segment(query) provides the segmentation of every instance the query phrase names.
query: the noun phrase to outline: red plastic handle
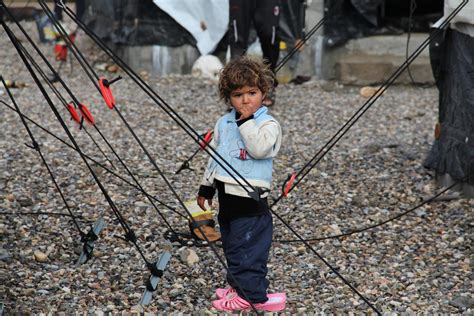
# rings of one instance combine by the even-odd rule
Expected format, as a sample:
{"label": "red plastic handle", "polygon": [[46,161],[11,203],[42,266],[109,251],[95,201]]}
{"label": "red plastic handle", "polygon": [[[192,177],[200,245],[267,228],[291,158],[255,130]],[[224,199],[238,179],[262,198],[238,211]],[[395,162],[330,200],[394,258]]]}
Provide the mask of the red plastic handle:
{"label": "red plastic handle", "polygon": [[284,186],[283,193],[283,197],[287,197],[288,194],[293,184],[296,177],[296,173],[293,173],[289,178]]}
{"label": "red plastic handle", "polygon": [[82,116],[90,125],[94,125],[95,123],[95,122],[94,118],[89,110],[85,105],[81,104],[79,108]]}
{"label": "red plastic handle", "polygon": [[67,108],[71,115],[71,117],[76,123],[80,124],[81,119],[74,106],[72,103],[69,103],[67,106]]}
{"label": "red plastic handle", "polygon": [[200,144],[200,146],[202,150],[208,145],[212,138],[212,131],[208,131],[204,137],[203,141]]}
{"label": "red plastic handle", "polygon": [[101,93],[105,102],[110,109],[113,109],[115,106],[115,99],[113,95],[107,80],[104,78],[100,78],[99,81],[99,85]]}

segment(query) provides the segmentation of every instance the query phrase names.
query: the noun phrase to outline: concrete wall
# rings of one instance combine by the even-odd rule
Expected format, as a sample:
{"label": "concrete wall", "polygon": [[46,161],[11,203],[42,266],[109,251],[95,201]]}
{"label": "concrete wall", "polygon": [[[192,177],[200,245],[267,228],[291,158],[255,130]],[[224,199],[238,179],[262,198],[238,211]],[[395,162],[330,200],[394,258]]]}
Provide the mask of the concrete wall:
{"label": "concrete wall", "polygon": [[154,75],[165,76],[172,73],[185,74],[191,73],[191,68],[194,62],[200,55],[198,50],[194,47],[189,45],[185,45],[178,47],[156,46],[122,46],[118,48],[118,52],[122,59],[130,65],[134,70],[139,71],[144,70]]}

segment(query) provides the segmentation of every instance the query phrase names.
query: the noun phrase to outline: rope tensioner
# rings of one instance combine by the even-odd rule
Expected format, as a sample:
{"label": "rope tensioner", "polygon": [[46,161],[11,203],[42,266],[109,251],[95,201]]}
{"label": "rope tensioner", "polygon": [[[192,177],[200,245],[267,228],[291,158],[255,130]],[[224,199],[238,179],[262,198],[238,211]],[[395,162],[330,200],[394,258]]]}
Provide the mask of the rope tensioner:
{"label": "rope tensioner", "polygon": [[79,109],[83,118],[91,125],[93,125],[95,124],[95,120],[88,108],[85,105],[81,104],[80,103]]}
{"label": "rope tensioner", "polygon": [[70,102],[67,106],[67,108],[71,116],[71,119],[82,126],[81,124],[83,119],[91,125],[95,125],[95,120],[88,108],[84,104],[80,104],[79,108],[82,118],[81,118],[76,110],[76,107],[73,102]]}
{"label": "rope tensioner", "polygon": [[283,197],[287,197],[289,192],[291,189],[296,177],[296,173],[295,172],[293,173],[287,177],[282,186],[282,193]]}
{"label": "rope tensioner", "polygon": [[171,252],[165,251],[158,260],[153,263],[148,263],[147,266],[151,273],[151,275],[146,282],[146,288],[140,300],[139,305],[143,306],[149,304],[151,301],[153,293],[157,289],[158,283],[163,274],[164,270],[165,270],[166,266],[171,258]]}
{"label": "rope tensioner", "polygon": [[213,132],[210,129],[205,135],[202,142],[200,144],[200,149],[203,150],[209,144],[212,139]]}
{"label": "rope tensioner", "polygon": [[195,157],[198,152],[205,149],[212,139],[213,134],[213,130],[209,130],[206,134],[202,134],[198,137],[203,140],[199,143],[199,148],[188,158],[184,161],[180,167],[174,174],[178,174],[185,169],[194,170],[190,165],[190,161]]}
{"label": "rope tensioner", "polygon": [[105,225],[105,220],[101,217],[99,217],[91,228],[88,233],[82,236],[81,241],[83,244],[83,248],[80,256],[77,262],[76,261],[76,266],[78,266],[85,263],[92,258],[92,254],[94,247],[95,242],[98,240],[98,237]]}
{"label": "rope tensioner", "polygon": [[103,97],[105,102],[110,109],[113,109],[115,106],[115,99],[110,88],[111,85],[116,82],[122,79],[122,78],[123,77],[119,76],[117,78],[110,80],[110,81],[102,77],[98,80],[99,84],[100,91]]}
{"label": "rope tensioner", "polygon": [[69,112],[71,115],[71,119],[75,121],[76,123],[80,124],[81,120],[81,119],[74,106],[73,103],[69,103],[67,106],[67,108]]}

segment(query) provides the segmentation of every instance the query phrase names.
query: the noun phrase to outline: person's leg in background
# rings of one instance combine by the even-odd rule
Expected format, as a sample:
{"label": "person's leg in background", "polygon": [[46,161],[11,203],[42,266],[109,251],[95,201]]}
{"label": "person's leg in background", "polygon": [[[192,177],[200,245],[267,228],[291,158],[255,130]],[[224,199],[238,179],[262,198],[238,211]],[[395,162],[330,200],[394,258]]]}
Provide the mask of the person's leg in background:
{"label": "person's leg in background", "polygon": [[[278,30],[281,6],[279,0],[259,0],[256,7],[253,20],[261,46],[263,54],[263,57],[270,66],[271,69],[274,73],[279,57],[279,45]],[[273,88],[266,96],[263,102],[264,106],[271,106],[275,104],[275,92]],[[275,88],[278,84],[275,75]]]}
{"label": "person's leg in background", "polygon": [[76,0],[76,14],[79,19],[82,19],[82,17],[85,11],[85,0]]}
{"label": "person's leg in background", "polygon": [[260,0],[229,0],[229,26],[228,37],[231,55],[231,60],[239,56],[245,55],[249,44],[249,36],[251,23],[256,6]]}
{"label": "person's leg in background", "polygon": [[279,39],[277,35],[281,9],[279,0],[260,0],[255,2],[257,3],[254,15],[254,23],[262,48],[263,56],[269,63],[273,71],[274,71],[278,61],[279,53]]}

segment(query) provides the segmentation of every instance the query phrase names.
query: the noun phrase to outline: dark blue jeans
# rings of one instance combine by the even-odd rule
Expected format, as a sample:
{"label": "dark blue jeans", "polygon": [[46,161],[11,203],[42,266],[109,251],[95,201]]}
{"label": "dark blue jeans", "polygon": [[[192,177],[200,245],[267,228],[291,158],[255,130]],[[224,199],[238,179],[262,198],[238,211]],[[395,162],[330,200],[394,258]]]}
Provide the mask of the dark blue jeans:
{"label": "dark blue jeans", "polygon": [[235,218],[231,219],[219,218],[221,237],[224,253],[227,261],[228,269],[227,281],[237,292],[244,299],[244,293],[253,304],[267,302],[267,290],[269,282],[266,278],[268,269],[267,265],[272,239],[273,226],[271,213],[267,212],[259,216]]}

